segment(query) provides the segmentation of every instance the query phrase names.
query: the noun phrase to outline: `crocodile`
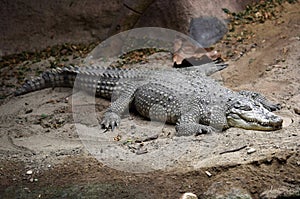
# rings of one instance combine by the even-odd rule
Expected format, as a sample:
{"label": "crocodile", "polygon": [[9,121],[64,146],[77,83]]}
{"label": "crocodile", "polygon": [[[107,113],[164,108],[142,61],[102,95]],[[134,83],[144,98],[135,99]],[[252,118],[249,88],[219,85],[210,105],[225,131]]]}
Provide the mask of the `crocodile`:
{"label": "crocodile", "polygon": [[218,64],[209,63],[198,66],[193,66],[185,68],[153,69],[146,68],[140,69],[126,69],[111,67],[103,67],[95,65],[82,67],[74,66],[53,69],[43,73],[38,77],[26,81],[23,86],[16,90],[15,95],[17,96],[45,88],[54,87],[73,87],[75,82],[75,87],[83,90],[95,96],[110,99],[114,98],[110,106],[104,114],[104,117],[100,124],[106,130],[113,130],[120,125],[122,114],[129,106],[134,107],[139,114],[144,117],[153,120],[163,121],[171,124],[175,124],[176,136],[183,136],[196,135],[225,130],[232,127],[254,130],[268,131],[281,129],[283,120],[272,112],[280,109],[280,105],[269,101],[266,97],[259,93],[251,91],[233,91],[225,87],[209,76],[213,73],[226,67],[225,64]]}

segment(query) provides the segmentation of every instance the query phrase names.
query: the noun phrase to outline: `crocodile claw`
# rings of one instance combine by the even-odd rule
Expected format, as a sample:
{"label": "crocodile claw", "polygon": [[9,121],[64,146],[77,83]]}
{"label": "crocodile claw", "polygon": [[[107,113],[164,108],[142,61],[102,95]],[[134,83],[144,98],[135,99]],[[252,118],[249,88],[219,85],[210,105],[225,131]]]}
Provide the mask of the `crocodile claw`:
{"label": "crocodile claw", "polygon": [[211,133],[217,130],[213,128],[214,127],[199,124],[195,123],[184,123],[182,124],[177,124],[176,128],[176,132],[175,135],[178,136],[184,136],[197,135]]}
{"label": "crocodile claw", "polygon": [[281,109],[281,105],[279,104],[272,104],[268,106],[269,111],[276,111]]}
{"label": "crocodile claw", "polygon": [[117,127],[120,125],[121,118],[120,117],[120,116],[115,113],[111,112],[106,112],[104,115],[104,117],[101,123],[100,123],[102,127],[102,128],[107,129],[111,129],[112,131]]}

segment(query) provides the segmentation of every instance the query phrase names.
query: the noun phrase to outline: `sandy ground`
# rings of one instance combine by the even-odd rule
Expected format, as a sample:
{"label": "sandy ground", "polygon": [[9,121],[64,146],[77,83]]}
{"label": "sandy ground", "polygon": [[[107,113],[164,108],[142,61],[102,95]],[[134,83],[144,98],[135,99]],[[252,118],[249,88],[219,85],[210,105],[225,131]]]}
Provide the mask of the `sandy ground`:
{"label": "sandy ground", "polygon": [[[173,136],[175,126],[153,123],[133,114],[124,119],[119,129],[113,132],[102,133],[95,122],[109,105],[109,101],[102,99],[96,99],[96,108],[97,116],[90,114],[94,107],[90,102],[90,97],[79,93],[72,94],[72,89],[63,88],[47,89],[22,96],[2,100],[0,108],[0,194],[1,198],[178,198],[185,192],[192,192],[202,198],[240,196],[245,198],[250,197],[274,198],[284,196],[300,195],[300,160],[299,156],[300,144],[300,109],[300,34],[300,8],[299,3],[292,5],[286,4],[279,19],[267,21],[263,24],[247,25],[241,28],[255,32],[255,36],[247,40],[248,45],[256,44],[240,57],[229,61],[229,67],[214,76],[223,81],[226,86],[235,90],[247,89],[260,92],[273,101],[281,104],[283,108],[275,113],[284,118],[284,128],[278,131],[266,132],[252,131],[234,128],[229,129],[225,132],[206,135],[177,138]],[[44,68],[50,64],[48,59],[31,65],[33,69],[39,67]],[[216,46],[223,52],[229,49],[227,45],[221,43]],[[82,103],[72,107],[77,98]],[[10,73],[1,68],[2,75]],[[7,84],[16,81],[8,78]],[[27,75],[35,74],[29,71]]]}

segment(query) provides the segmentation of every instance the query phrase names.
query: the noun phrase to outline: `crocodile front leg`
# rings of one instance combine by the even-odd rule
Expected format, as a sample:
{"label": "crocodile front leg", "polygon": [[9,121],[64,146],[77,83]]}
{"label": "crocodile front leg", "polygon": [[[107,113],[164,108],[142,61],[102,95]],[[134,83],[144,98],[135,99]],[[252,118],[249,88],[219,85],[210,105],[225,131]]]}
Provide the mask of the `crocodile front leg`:
{"label": "crocodile front leg", "polygon": [[254,100],[257,102],[258,102],[264,106],[264,107],[270,111],[275,111],[280,109],[281,108],[280,104],[275,104],[269,101],[266,97],[259,93],[251,91],[249,91],[243,90],[239,92],[239,94]]}
{"label": "crocodile front leg", "polygon": [[178,136],[184,136],[197,135],[209,133],[216,131],[213,127],[196,123],[191,122],[183,123],[184,122],[177,124],[175,128],[176,128],[176,131],[175,135]]}
{"label": "crocodile front leg", "polygon": [[186,104],[185,106],[189,108],[186,108],[184,106],[180,117],[177,124],[176,125],[176,136],[186,136],[203,134],[212,132],[214,129],[206,124],[205,125],[201,124],[199,124],[200,120],[201,120],[204,124],[206,119],[208,122],[208,115],[207,110],[202,103],[198,103],[197,100],[193,100],[192,103]]}
{"label": "crocodile front leg", "polygon": [[182,114],[176,126],[176,136],[183,136],[196,135],[220,131],[228,127],[226,116],[223,109],[220,105],[215,105],[211,104],[210,100],[206,99],[196,99],[193,103],[189,104],[189,109]]}
{"label": "crocodile front leg", "polygon": [[122,92],[116,100],[112,102],[111,106],[107,109],[104,115],[104,117],[101,123],[101,126],[106,129],[112,128],[110,129],[114,130],[115,126],[116,127],[120,125],[121,117],[122,113],[127,109],[129,108],[129,106],[133,100],[134,99],[134,95],[138,87],[138,82],[132,82],[128,83],[124,83],[123,88],[120,92]]}

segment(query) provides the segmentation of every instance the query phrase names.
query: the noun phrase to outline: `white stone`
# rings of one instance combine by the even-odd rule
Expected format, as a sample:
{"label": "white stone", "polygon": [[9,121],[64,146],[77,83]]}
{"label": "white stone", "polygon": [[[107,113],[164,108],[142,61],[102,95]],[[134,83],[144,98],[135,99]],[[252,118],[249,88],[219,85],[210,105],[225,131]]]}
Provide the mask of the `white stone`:
{"label": "white stone", "polygon": [[209,178],[210,177],[213,175],[209,172],[209,171],[205,171],[205,172]]}
{"label": "white stone", "polygon": [[187,192],[188,193],[185,193],[182,195],[180,199],[198,199],[198,198],[195,194]]}
{"label": "white stone", "polygon": [[250,154],[256,152],[256,149],[252,148],[250,148],[247,150],[247,154]]}
{"label": "white stone", "polygon": [[28,175],[34,174],[33,173],[33,171],[31,170],[29,170],[25,173]]}

